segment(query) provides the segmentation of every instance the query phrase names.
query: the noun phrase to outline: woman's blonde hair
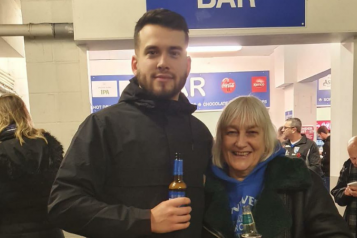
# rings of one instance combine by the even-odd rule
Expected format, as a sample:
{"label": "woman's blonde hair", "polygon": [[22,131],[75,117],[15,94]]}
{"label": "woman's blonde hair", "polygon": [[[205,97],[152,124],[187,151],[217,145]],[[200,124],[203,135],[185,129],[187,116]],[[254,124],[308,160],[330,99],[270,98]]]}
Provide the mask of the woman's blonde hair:
{"label": "woman's blonde hair", "polygon": [[44,136],[44,129],[36,129],[33,127],[30,115],[22,99],[18,96],[14,94],[5,94],[0,97],[0,133],[7,127],[11,124],[16,124],[15,137],[19,140],[20,144],[24,143],[23,136],[32,139],[41,138],[48,142]]}
{"label": "woman's blonde hair", "polygon": [[276,137],[276,133],[267,110],[263,103],[257,98],[253,96],[243,96],[234,99],[225,107],[219,119],[217,126],[216,135],[216,139],[212,150],[213,156],[213,164],[223,169],[224,164],[226,163],[222,153],[222,143],[224,132],[234,119],[238,119],[239,126],[250,126],[252,125],[260,127],[263,131],[265,146],[265,152],[262,157],[261,161],[265,160],[274,153],[277,147],[278,143]]}

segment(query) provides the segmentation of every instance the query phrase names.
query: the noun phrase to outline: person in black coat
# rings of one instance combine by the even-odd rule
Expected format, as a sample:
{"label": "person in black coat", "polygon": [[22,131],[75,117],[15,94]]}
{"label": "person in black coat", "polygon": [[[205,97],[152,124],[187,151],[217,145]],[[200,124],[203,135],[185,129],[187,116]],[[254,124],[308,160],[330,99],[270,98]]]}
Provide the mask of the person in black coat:
{"label": "person in black coat", "polygon": [[356,238],[357,232],[357,224],[356,220],[357,212],[357,188],[356,184],[353,185],[349,183],[357,183],[357,136],[354,136],[349,140],[347,149],[350,158],[345,162],[340,172],[340,176],[336,185],[331,191],[336,203],[341,206],[346,206],[344,217],[352,233]]}
{"label": "person in black coat", "polygon": [[320,126],[317,131],[318,135],[320,136],[323,141],[323,150],[322,155],[323,157],[321,161],[322,165],[322,169],[324,173],[324,178],[327,189],[330,190],[330,147],[330,143],[331,139],[329,131],[326,126]]}
{"label": "person in black coat", "polygon": [[[184,17],[174,12],[162,8],[146,12],[137,22],[134,35],[135,55],[132,59],[132,68],[135,76],[121,94],[118,103],[90,115],[82,124],[73,139],[54,183],[49,201],[49,218],[66,231],[91,238],[127,238],[131,237],[154,238],[199,238],[201,234],[204,203],[203,176],[208,167],[211,156],[212,137],[207,127],[191,114],[198,108],[189,102],[186,96],[181,92],[190,71],[191,61],[186,51],[188,43],[188,29]],[[184,160],[184,180],[187,185],[185,197],[169,199],[169,186],[173,179],[173,168],[175,152],[180,152]]]}
{"label": "person in black coat", "polygon": [[284,147],[286,150],[286,156],[292,158],[299,158],[305,161],[308,167],[319,175],[323,178],[323,173],[321,167],[321,161],[320,157],[319,150],[315,142],[306,137],[306,135],[301,133],[302,129],[302,121],[298,118],[291,118],[287,119],[283,128],[284,135],[287,140],[284,143]]}
{"label": "person in black coat", "polygon": [[249,96],[236,98],[228,104],[222,113],[218,123],[215,143],[213,149],[213,166],[207,176],[205,187],[205,195],[206,199],[204,221],[203,238],[229,238],[240,237],[244,231],[244,217],[242,207],[251,206],[257,231],[264,238],[353,238],[346,223],[339,214],[321,179],[317,174],[307,167],[303,160],[295,158],[287,158],[276,137],[276,133],[266,108],[258,98]]}
{"label": "person in black coat", "polygon": [[49,222],[47,211],[47,203],[51,187],[58,169],[63,158],[63,148],[59,141],[49,133],[41,129],[36,129],[32,125],[30,116],[22,99],[16,95],[11,94],[0,95],[0,238],[64,238],[62,231]]}

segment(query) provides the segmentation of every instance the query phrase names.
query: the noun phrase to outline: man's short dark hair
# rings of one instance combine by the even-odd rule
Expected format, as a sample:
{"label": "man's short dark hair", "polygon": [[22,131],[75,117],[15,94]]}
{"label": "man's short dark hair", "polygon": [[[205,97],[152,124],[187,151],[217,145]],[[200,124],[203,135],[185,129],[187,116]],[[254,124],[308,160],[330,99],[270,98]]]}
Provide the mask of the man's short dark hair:
{"label": "man's short dark hair", "polygon": [[188,45],[189,38],[188,33],[189,32],[187,24],[184,18],[179,14],[175,12],[165,9],[154,9],[156,10],[151,10],[145,13],[139,20],[136,24],[134,34],[134,39],[135,49],[138,49],[140,44],[139,33],[142,29],[145,26],[149,24],[162,26],[173,30],[180,30],[184,32],[185,33],[185,37],[186,45]]}
{"label": "man's short dark hair", "polygon": [[318,134],[324,133],[327,134],[329,133],[329,131],[326,126],[320,126],[317,131]]}
{"label": "man's short dark hair", "polygon": [[298,118],[290,118],[285,121],[290,121],[291,123],[291,127],[295,127],[298,133],[301,133],[302,123],[300,119]]}

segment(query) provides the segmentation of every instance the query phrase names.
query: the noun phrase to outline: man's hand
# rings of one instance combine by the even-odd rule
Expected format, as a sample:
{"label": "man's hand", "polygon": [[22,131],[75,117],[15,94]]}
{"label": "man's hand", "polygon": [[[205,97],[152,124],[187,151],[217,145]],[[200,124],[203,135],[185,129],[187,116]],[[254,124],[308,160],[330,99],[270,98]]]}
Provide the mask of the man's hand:
{"label": "man's hand", "polygon": [[350,196],[357,197],[357,187],[353,186],[347,186],[344,193],[346,196]]}
{"label": "man's hand", "polygon": [[157,233],[166,233],[178,230],[186,229],[190,225],[190,221],[191,217],[190,213],[193,209],[189,206],[184,206],[190,204],[190,199],[185,197],[180,197],[182,198],[177,198],[169,200],[162,202],[152,209],[151,210],[151,228],[152,232]]}

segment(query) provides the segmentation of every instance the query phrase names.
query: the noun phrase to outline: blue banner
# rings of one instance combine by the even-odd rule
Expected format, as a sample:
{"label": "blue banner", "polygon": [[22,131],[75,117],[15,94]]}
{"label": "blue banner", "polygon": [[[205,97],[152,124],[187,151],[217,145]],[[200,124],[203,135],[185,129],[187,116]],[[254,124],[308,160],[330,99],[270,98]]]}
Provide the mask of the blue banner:
{"label": "blue banner", "polygon": [[[257,97],[263,102],[266,107],[270,107],[270,92],[269,71],[253,71],[249,72],[237,72],[215,73],[191,73],[188,77],[185,85],[182,91],[188,98],[191,103],[197,105],[198,109],[197,111],[211,111],[222,110],[229,101],[236,97],[244,95],[253,95]],[[118,102],[121,93],[129,82],[132,75],[115,75],[111,76],[91,76],[92,96],[92,112],[95,112]]]}
{"label": "blue banner", "polygon": [[285,114],[285,120],[286,120],[293,117],[293,112],[291,109],[290,111],[286,111]]}
{"label": "blue banner", "polygon": [[317,80],[317,106],[319,107],[330,106],[331,104],[331,74],[328,75],[323,77],[322,77]]}
{"label": "blue banner", "polygon": [[244,28],[267,27],[305,27],[305,0],[146,0],[147,10],[162,8],[168,9],[176,12],[182,15],[186,20],[190,29],[230,28]]}

